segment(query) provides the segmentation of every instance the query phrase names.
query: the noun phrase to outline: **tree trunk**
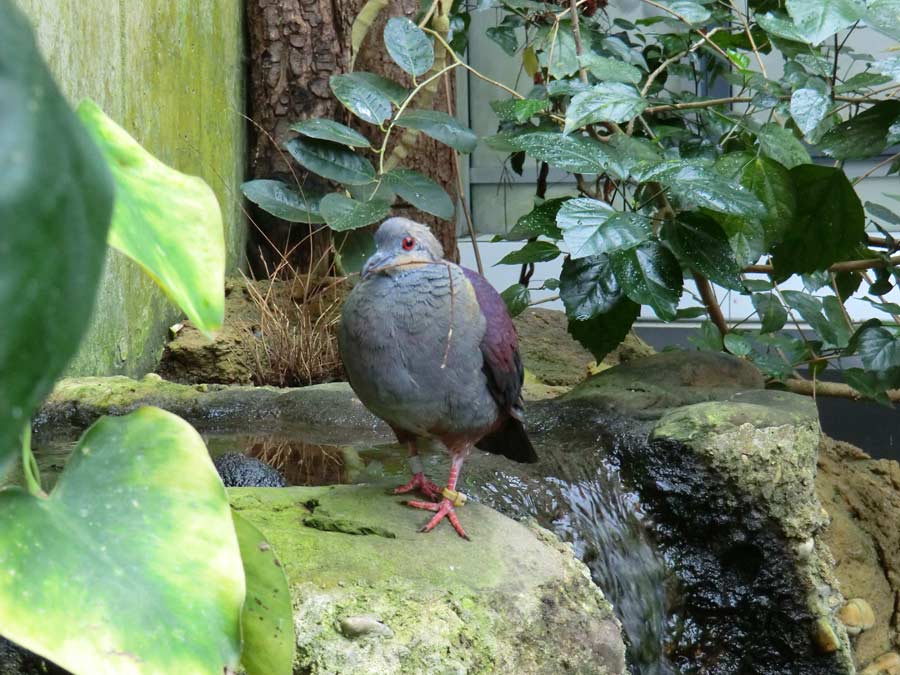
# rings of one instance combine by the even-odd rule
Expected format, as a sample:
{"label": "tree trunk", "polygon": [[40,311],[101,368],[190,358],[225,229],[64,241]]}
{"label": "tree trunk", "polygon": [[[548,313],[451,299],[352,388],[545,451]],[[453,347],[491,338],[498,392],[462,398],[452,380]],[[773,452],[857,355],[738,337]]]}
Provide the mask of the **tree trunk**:
{"label": "tree trunk", "polygon": [[[342,121],[371,134],[375,128],[356,120],[330,95],[329,76],[349,71],[351,26],[365,0],[249,0],[247,6],[250,62],[249,85],[249,113],[251,120],[249,174],[250,178],[274,178],[298,185],[300,190],[323,194],[333,190],[334,186],[304,170],[283,151],[282,146],[292,135],[288,127],[296,121],[317,117]],[[329,233],[324,225],[287,224],[250,204],[251,230],[248,255],[254,275],[267,275],[287,256],[291,264],[300,270],[322,270],[328,263]],[[393,0],[369,32],[355,66],[355,70],[369,70],[409,85],[408,78],[391,62],[384,49],[381,35],[387,17],[404,14],[411,17],[417,6],[416,0]],[[417,139],[413,155],[402,164],[436,179],[455,200],[455,174],[452,155],[448,149],[426,137]],[[455,224],[440,220],[398,204],[393,213],[408,216],[429,224],[444,244],[448,257],[456,258]],[[435,108],[446,110],[445,95],[442,87],[435,99]]]}

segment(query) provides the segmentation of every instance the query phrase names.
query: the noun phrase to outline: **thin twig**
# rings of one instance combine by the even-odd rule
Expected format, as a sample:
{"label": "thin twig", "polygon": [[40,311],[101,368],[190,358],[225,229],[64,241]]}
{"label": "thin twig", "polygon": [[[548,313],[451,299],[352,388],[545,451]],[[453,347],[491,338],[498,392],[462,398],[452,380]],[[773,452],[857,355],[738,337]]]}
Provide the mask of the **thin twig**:
{"label": "thin twig", "polygon": [[887,164],[889,164],[900,157],[900,152],[899,152],[883,160],[871,168],[861,175],[852,180],[852,185],[855,185],[869,177],[879,169]]}
{"label": "thin twig", "polygon": [[577,4],[576,0],[570,0],[570,8],[572,15],[572,30],[575,43],[575,50],[579,68],[579,76],[582,83],[587,84],[588,79],[586,70],[582,64],[583,48],[580,30],[580,23],[579,14],[577,10]]}
{"label": "thin twig", "polygon": [[[859,400],[866,397],[858,391],[845,383],[822,381],[814,382],[806,379],[790,378],[783,382],[786,389],[791,392],[810,396],[819,395],[823,396]],[[893,402],[900,402],[900,389],[893,389],[885,392],[888,399]]]}
{"label": "thin twig", "polygon": [[[845,261],[836,263],[827,268],[827,271],[834,273],[859,271],[869,269],[876,269],[889,267],[900,265],[900,256],[894,256],[886,260],[884,259],[876,259]],[[770,275],[774,273],[774,267],[770,264],[760,264],[756,265],[750,265],[743,268],[742,273],[759,274],[766,274]]]}
{"label": "thin twig", "polygon": [[708,280],[701,275],[695,272],[693,275],[694,280],[711,320],[716,326],[722,336],[726,335],[729,331],[726,320],[713,290]]}

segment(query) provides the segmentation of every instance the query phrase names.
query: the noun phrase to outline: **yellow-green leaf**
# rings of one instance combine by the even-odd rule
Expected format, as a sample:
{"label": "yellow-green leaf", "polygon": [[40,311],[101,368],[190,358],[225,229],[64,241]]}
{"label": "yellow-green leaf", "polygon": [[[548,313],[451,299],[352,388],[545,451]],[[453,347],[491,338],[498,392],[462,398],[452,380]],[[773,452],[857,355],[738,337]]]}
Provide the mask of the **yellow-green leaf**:
{"label": "yellow-green leaf", "polygon": [[92,101],[85,99],[78,107],[77,113],[103,152],[114,178],[116,195],[108,243],[140,265],[199,329],[208,336],[221,327],[224,311],[225,244],[221,212],[213,190],[201,178],[181,173],[164,164],[148,152],[122,128],[112,120]]}

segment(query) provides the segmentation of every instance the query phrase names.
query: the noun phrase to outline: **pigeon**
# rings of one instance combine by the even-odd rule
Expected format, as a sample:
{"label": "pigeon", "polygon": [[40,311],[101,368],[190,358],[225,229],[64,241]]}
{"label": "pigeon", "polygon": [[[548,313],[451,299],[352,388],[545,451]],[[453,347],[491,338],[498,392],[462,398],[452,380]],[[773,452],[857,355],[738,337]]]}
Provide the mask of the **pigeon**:
{"label": "pigeon", "polygon": [[[537,455],[524,428],[522,391],[524,369],[518,349],[518,337],[502,298],[482,275],[443,259],[443,247],[426,226],[405,218],[393,217],[381,223],[375,235],[376,251],[363,265],[361,277],[343,304],[338,336],[340,354],[349,383],[363,404],[392,428],[399,442],[407,444],[412,479],[393,491],[399,495],[417,490],[430,501],[407,501],[408,506],[435,512],[420,531],[429,532],[446,517],[460,536],[469,539],[455,512],[467,499],[456,488],[463,463],[474,447],[521,462],[537,462]],[[426,479],[419,455],[419,441],[437,439],[451,455],[451,468],[445,489]]]}

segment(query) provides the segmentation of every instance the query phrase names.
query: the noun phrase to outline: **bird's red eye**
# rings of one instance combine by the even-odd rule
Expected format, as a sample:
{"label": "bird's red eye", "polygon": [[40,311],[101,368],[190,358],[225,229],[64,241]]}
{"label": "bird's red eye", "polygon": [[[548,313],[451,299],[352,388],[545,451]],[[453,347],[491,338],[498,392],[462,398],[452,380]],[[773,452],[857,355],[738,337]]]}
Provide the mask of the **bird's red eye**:
{"label": "bird's red eye", "polygon": [[407,236],[402,241],[402,248],[407,251],[412,250],[415,244],[414,238]]}

